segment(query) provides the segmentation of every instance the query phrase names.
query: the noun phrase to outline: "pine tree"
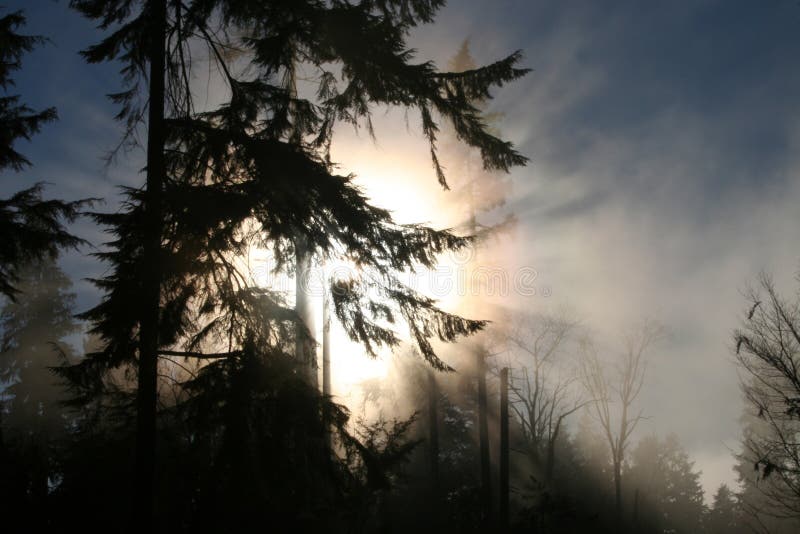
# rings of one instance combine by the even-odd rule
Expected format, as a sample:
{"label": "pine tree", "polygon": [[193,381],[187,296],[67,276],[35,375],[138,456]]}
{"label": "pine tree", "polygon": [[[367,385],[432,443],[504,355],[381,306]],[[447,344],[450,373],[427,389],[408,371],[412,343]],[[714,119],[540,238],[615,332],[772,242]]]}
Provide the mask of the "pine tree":
{"label": "pine tree", "polygon": [[[395,326],[404,323],[423,357],[437,369],[447,368],[434,351],[432,337],[446,342],[481,329],[485,323],[442,312],[429,298],[400,283],[399,272],[435,265],[437,254],[466,247],[472,238],[421,226],[396,224],[388,211],[372,206],[348,175],[337,175],[329,154],[335,123],[370,126],[371,107],[383,104],[418,110],[439,183],[447,184],[436,150],[439,117],[453,124],[463,141],[479,149],[485,167],[502,171],[526,161],[508,143],[491,134],[471,101],[489,96],[489,89],[522,76],[526,70],[516,68],[519,52],[492,65],[461,74],[438,72],[430,62],[416,63],[404,40],[415,25],[430,22],[442,1],[321,2],[191,1],[74,0],[72,5],[114,33],[84,53],[89,61],[122,60],[127,90],[114,96],[131,132],[144,115],[143,101],[149,100],[147,187],[130,191],[122,213],[95,215],[116,236],[109,249],[99,255],[112,265],[112,274],[96,283],[107,292],[102,304],[84,314],[104,343],[104,349],[64,372],[74,382],[77,394],[99,390],[109,370],[138,366],[137,513],[147,524],[152,504],[157,391],[166,386],[156,377],[177,365],[190,366],[178,381],[177,403],[163,415],[205,426],[190,438],[204,440],[216,477],[225,477],[223,486],[240,492],[275,474],[246,463],[260,458],[263,467],[296,468],[292,476],[271,480],[267,493],[252,492],[238,500],[226,495],[228,510],[255,510],[269,498],[276,513],[298,510],[277,498],[282,495],[310,506],[320,500],[291,491],[323,491],[303,483],[328,470],[320,396],[299,378],[308,372],[293,357],[301,319],[278,292],[255,286],[239,261],[250,245],[270,250],[280,271],[287,272],[301,242],[315,258],[345,257],[362,269],[363,277],[335,283],[330,289],[334,313],[346,332],[372,355],[382,346],[397,346],[401,338]],[[197,110],[193,98],[191,54],[198,42],[208,48],[228,92],[221,107]],[[331,407],[331,419],[342,448],[360,455],[368,469],[367,486],[381,484],[380,470],[384,464],[346,431],[344,409]],[[307,71],[317,87],[293,88],[297,68]],[[284,437],[261,451],[264,434],[280,430]],[[206,512],[223,506],[207,492]],[[139,91],[149,67],[149,90]],[[202,490],[214,491],[206,480]]]}
{"label": "pine tree", "polygon": [[[15,286],[19,277],[18,269],[27,264],[47,257],[54,258],[60,248],[74,248],[84,242],[65,231],[62,221],[71,222],[77,217],[84,202],[66,202],[42,199],[43,184],[36,184],[5,199],[0,198],[0,294],[14,300],[19,290]],[[46,41],[42,37],[18,34],[17,30],[25,24],[25,16],[20,10],[0,17],[0,87],[3,91],[0,101],[0,173],[8,170],[19,172],[29,167],[32,163],[14,148],[19,139],[29,140],[46,123],[54,121],[57,117],[55,108],[36,111],[21,101],[21,95],[8,93],[15,85],[12,74],[21,68],[21,61],[24,54]]]}
{"label": "pine tree", "polygon": [[6,385],[1,397],[0,410],[5,412],[0,431],[6,439],[9,458],[0,458],[0,477],[4,502],[10,506],[4,520],[13,524],[17,519],[43,526],[47,515],[48,482],[57,478],[56,446],[66,433],[67,419],[62,403],[63,391],[52,369],[74,358],[65,338],[78,330],[79,326],[71,316],[75,295],[71,291],[71,282],[52,259],[45,259],[26,266],[22,271],[18,287],[23,295],[15,302],[8,302],[0,312],[0,382]]}
{"label": "pine tree", "polygon": [[18,139],[30,140],[33,135],[38,132],[43,124],[54,121],[57,117],[55,108],[50,108],[40,111],[35,111],[21,101],[20,95],[8,94],[8,90],[16,85],[11,74],[21,68],[21,57],[46,41],[43,37],[22,35],[15,32],[27,22],[24,15],[20,10],[0,17],[0,85],[6,94],[0,98],[0,120],[3,127],[0,136],[0,169],[9,169],[19,172],[32,164],[24,155],[15,150],[14,145]]}
{"label": "pine tree", "polygon": [[[457,133],[451,128],[445,127],[443,133],[443,159],[450,175],[453,176],[453,190],[452,203],[459,208],[459,223],[471,235],[479,235],[483,239],[510,227],[514,220],[513,214],[500,212],[512,190],[511,178],[505,173],[487,171],[480,163],[480,156],[474,149],[461,143]],[[467,72],[477,68],[476,61],[471,52],[469,39],[463,41],[458,51],[449,61],[448,67],[451,72]],[[504,114],[487,110],[488,100],[478,99],[473,102],[492,133],[498,134],[496,125],[502,118]]]}
{"label": "pine tree", "polygon": [[[446,126],[443,130],[443,157],[444,165],[453,177],[453,194],[450,202],[458,209],[458,226],[469,234],[478,238],[471,251],[471,260],[468,265],[470,284],[474,283],[477,264],[478,246],[490,236],[505,228],[514,220],[509,214],[505,220],[498,223],[485,219],[505,203],[505,196],[510,192],[510,179],[506,173],[495,172],[481,165],[478,151],[473,147],[462,143],[459,133],[454,126]],[[483,522],[487,527],[492,521],[492,507],[493,499],[491,479],[492,472],[488,425],[489,413],[486,382],[488,365],[486,359],[489,352],[485,339],[477,338],[469,346],[476,376],[477,390],[479,455],[478,462],[481,484]],[[447,65],[452,73],[468,73],[477,69],[477,64],[470,51],[469,40],[465,40]],[[491,126],[500,118],[499,114],[486,113],[487,99],[477,94],[470,102],[493,134],[498,134]],[[473,306],[474,302],[468,302],[467,306]],[[469,287],[473,292],[479,288]]]}
{"label": "pine tree", "polygon": [[638,507],[635,528],[640,531],[690,533],[702,531],[705,512],[703,500],[703,492],[699,479],[699,472],[695,471],[693,463],[678,441],[676,435],[670,435],[662,440],[655,436],[649,436],[642,439],[631,453],[630,466],[626,473],[631,495],[638,494]]}
{"label": "pine tree", "polygon": [[744,532],[743,525],[740,524],[739,518],[741,511],[739,508],[736,495],[726,484],[721,484],[714,495],[712,505],[708,512],[707,517],[705,522],[706,534],[731,534],[739,532]]}

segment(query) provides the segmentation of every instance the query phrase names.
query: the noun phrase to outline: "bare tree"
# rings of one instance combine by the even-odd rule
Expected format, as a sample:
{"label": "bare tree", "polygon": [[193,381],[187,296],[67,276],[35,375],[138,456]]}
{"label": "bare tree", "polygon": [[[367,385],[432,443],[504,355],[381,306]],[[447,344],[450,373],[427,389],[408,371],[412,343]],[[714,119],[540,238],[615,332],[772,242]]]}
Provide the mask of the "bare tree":
{"label": "bare tree", "polygon": [[609,446],[613,465],[615,496],[615,511],[618,522],[622,518],[622,467],[630,438],[638,424],[643,418],[641,410],[635,410],[634,406],[643,386],[646,368],[645,352],[663,336],[663,328],[653,321],[645,320],[639,328],[624,336],[624,349],[615,366],[615,372],[611,376],[606,372],[595,345],[587,339],[581,342],[583,355],[580,362],[580,377],[588,396],[593,399],[590,405],[590,411],[600,425]]}
{"label": "bare tree", "polygon": [[565,372],[565,367],[559,360],[565,351],[565,347],[578,325],[577,321],[567,318],[566,314],[528,314],[519,314],[510,321],[511,327],[504,334],[507,349],[515,361],[516,366],[509,380],[509,405],[520,425],[529,456],[535,467],[542,471],[546,482],[551,481],[555,462],[555,445],[565,419],[586,404],[574,391],[575,373]]}
{"label": "bare tree", "polygon": [[765,273],[759,277],[757,287],[747,290],[749,305],[740,328],[735,331],[735,356],[743,372],[741,386],[754,416],[745,432],[743,457],[756,471],[755,486],[761,495],[759,511],[775,517],[800,517],[800,298],[790,303],[777,293],[773,280]]}

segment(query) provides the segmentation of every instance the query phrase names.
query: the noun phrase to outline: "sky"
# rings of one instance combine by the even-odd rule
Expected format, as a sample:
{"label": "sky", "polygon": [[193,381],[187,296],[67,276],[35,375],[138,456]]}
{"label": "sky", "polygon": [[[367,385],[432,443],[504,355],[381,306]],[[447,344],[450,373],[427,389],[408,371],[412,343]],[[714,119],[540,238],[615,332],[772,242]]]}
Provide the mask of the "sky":
{"label": "sky", "polygon": [[[800,3],[787,0],[703,0],[678,2],[533,0],[461,0],[443,9],[434,25],[415,30],[410,41],[420,57],[444,66],[466,37],[479,64],[490,62],[518,49],[524,52],[524,65],[534,70],[523,79],[497,91],[490,109],[504,113],[499,128],[531,162],[512,172],[513,190],[506,209],[519,219],[513,245],[504,250],[507,269],[533,269],[539,291],[534,295],[509,295],[515,306],[535,311],[568,306],[611,358],[620,345],[621,332],[647,317],[663,323],[669,336],[652,351],[641,406],[647,416],[640,433],[676,434],[703,472],[702,481],[708,493],[721,482],[733,483],[731,451],[737,450],[743,406],[731,354],[731,335],[746,304],[741,292],[762,269],[773,274],[784,293],[795,292],[800,232],[800,170],[799,166],[800,56]],[[120,126],[112,120],[116,109],[102,96],[120,89],[116,65],[85,65],[77,51],[99,39],[96,30],[60,0],[5,0],[7,9],[25,9],[30,23],[25,31],[48,36],[52,43],[26,56],[16,87],[33,108],[56,106],[61,119],[19,149],[35,163],[32,169],[0,181],[0,197],[40,179],[49,182],[48,194],[69,199],[91,196],[108,199],[100,209],[117,210],[118,186],[141,184],[142,153],[123,154],[109,167],[102,159],[121,137]],[[333,154],[359,173],[369,191],[370,180],[381,180],[375,199],[409,216],[437,223],[437,203],[442,197],[418,132],[397,128],[400,118],[388,112],[377,119],[377,144],[364,135],[343,132]],[[99,296],[84,278],[101,275],[106,268],[81,254],[67,254],[62,263],[76,283],[79,310],[94,304]],[[75,231],[98,246],[105,239],[102,230],[85,221]]]}

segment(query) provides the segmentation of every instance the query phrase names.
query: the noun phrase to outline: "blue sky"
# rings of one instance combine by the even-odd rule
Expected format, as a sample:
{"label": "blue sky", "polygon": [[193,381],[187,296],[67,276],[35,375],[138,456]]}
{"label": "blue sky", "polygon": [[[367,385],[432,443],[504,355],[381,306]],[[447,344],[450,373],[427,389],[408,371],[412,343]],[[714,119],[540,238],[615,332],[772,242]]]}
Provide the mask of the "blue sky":
{"label": "blue sky", "polygon": [[[682,2],[470,0],[449,3],[435,25],[415,31],[413,43],[420,55],[444,65],[466,36],[479,63],[494,60],[518,48],[525,52],[525,64],[535,70],[524,79],[499,91],[492,108],[506,112],[501,128],[531,160],[529,167],[513,171],[515,193],[509,205],[521,222],[513,265],[533,265],[553,295],[520,304],[542,308],[568,304],[612,353],[620,330],[646,315],[661,321],[670,330],[670,338],[654,355],[642,405],[651,417],[642,432],[676,432],[703,469],[706,487],[731,479],[729,449],[736,449],[742,407],[729,351],[730,337],[744,303],[739,291],[762,269],[772,272],[785,292],[794,291],[800,233],[799,115],[800,105],[800,4],[787,0],[703,0]],[[50,194],[67,198],[107,197],[106,209],[115,209],[116,186],[140,183],[141,153],[132,153],[106,169],[101,157],[116,144],[122,131],[113,121],[114,107],[101,97],[120,88],[114,65],[86,65],[76,52],[99,38],[92,25],[67,9],[65,0],[4,1],[7,9],[25,8],[29,21],[28,32],[49,36],[53,43],[27,56],[16,87],[32,107],[57,106],[61,119],[21,149],[35,164],[33,169],[0,182],[2,196],[36,180],[51,181]],[[81,277],[98,275],[104,268],[76,253],[65,257],[65,269],[75,278],[81,307],[89,306],[97,296]],[[77,231],[96,244],[103,240],[100,230],[82,222]]]}

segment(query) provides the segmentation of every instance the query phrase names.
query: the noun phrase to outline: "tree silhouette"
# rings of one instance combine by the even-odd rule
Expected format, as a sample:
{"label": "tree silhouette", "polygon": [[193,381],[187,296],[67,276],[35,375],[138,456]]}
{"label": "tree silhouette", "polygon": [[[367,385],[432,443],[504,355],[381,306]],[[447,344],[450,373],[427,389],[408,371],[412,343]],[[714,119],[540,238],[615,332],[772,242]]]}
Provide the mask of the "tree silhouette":
{"label": "tree silhouette", "polygon": [[791,505],[791,499],[787,500],[786,489],[780,477],[771,476],[763,477],[758,461],[761,456],[753,453],[752,444],[774,437],[766,420],[760,418],[752,406],[748,406],[742,417],[742,450],[736,457],[735,470],[739,487],[737,499],[740,510],[739,521],[743,531],[776,534],[788,534],[797,530],[800,520],[790,507],[785,507],[784,503]]}
{"label": "tree silhouette", "polygon": [[57,478],[55,448],[66,432],[67,423],[62,403],[62,389],[51,369],[75,359],[71,349],[64,341],[66,337],[78,331],[79,326],[72,317],[74,294],[70,292],[71,282],[52,259],[47,258],[22,268],[18,286],[22,294],[17,301],[7,303],[0,312],[0,381],[6,385],[1,398],[0,411],[5,412],[0,433],[5,439],[8,458],[0,458],[3,502],[9,505],[5,521],[33,521],[38,525],[45,525],[49,479]]}
{"label": "tree silhouette", "polygon": [[[15,285],[19,278],[18,269],[22,266],[46,257],[55,258],[59,248],[74,248],[84,242],[69,234],[64,227],[62,221],[71,222],[77,217],[85,201],[69,202],[42,199],[43,184],[37,184],[5,199],[0,198],[0,294],[13,300],[19,292]],[[46,41],[43,37],[18,34],[17,30],[25,24],[25,17],[21,10],[0,16],[0,87],[3,91],[0,101],[0,173],[8,170],[19,172],[30,166],[31,162],[14,148],[19,139],[29,140],[46,123],[54,121],[57,117],[55,107],[37,112],[21,101],[21,95],[8,93],[15,85],[12,74],[20,68],[23,55]]]}
{"label": "tree silhouette", "polygon": [[[462,73],[438,72],[431,62],[416,63],[404,41],[412,27],[431,21],[441,1],[362,2],[357,5],[311,1],[282,2],[74,0],[71,5],[106,28],[117,27],[106,39],[84,52],[88,61],[122,60],[126,90],[114,96],[131,134],[148,109],[147,184],[143,190],[130,189],[123,212],[95,216],[116,238],[99,256],[111,264],[113,273],[95,283],[107,293],[102,303],[84,314],[104,343],[103,349],[65,372],[79,392],[99,388],[107,371],[136,364],[138,373],[137,514],[146,529],[151,520],[159,375],[175,365],[196,362],[182,382],[184,415],[201,416],[194,408],[216,397],[224,407],[215,423],[225,430],[216,452],[227,457],[224,473],[245,477],[240,447],[250,442],[243,435],[259,428],[246,415],[257,398],[280,399],[283,391],[306,408],[289,403],[302,417],[269,416],[263,428],[290,427],[287,438],[305,436],[294,454],[316,470],[326,463],[318,456],[320,400],[312,387],[275,388],[271,381],[287,372],[307,374],[291,364],[298,337],[311,334],[293,326],[303,321],[275,290],[254,286],[240,259],[251,245],[271,251],[279,271],[287,271],[301,244],[316,258],[345,257],[359,267],[362,276],[337,282],[330,289],[334,312],[347,334],[373,356],[381,346],[397,346],[401,338],[394,326],[404,322],[422,357],[439,370],[447,367],[436,354],[431,340],[451,341],[480,329],[485,323],[442,312],[433,301],[400,282],[399,272],[435,265],[437,254],[466,247],[472,238],[421,226],[395,224],[389,212],[371,205],[349,176],[336,174],[329,155],[335,123],[370,126],[371,106],[382,104],[417,110],[439,183],[448,186],[436,150],[438,118],[451,122],[462,140],[480,151],[484,167],[503,171],[526,162],[509,144],[490,133],[471,101],[489,97],[489,89],[522,76],[518,52],[492,65]],[[192,54],[198,44],[207,48],[227,94],[218,108],[197,110],[194,99]],[[341,414],[333,417],[342,444],[350,443]],[[315,87],[293,87],[299,67]],[[248,377],[270,377],[265,383]],[[315,431],[301,433],[304,424]]]}
{"label": "tree silhouette", "polygon": [[557,361],[574,330],[577,326],[577,322],[559,315],[541,315],[528,313],[512,317],[503,335],[509,349],[518,359],[520,367],[513,373],[510,383],[511,406],[521,427],[527,450],[533,464],[545,483],[549,483],[552,479],[558,438],[566,419],[588,403],[573,394],[572,387],[578,377],[567,373],[566,368]]}
{"label": "tree silhouette", "polygon": [[[800,309],[797,302],[788,301],[779,294],[771,278],[762,273],[757,286],[748,291],[748,308],[741,325],[734,333],[736,358],[743,373],[741,385],[750,409],[750,420],[745,428],[742,458],[755,472],[746,474],[745,480],[754,492],[761,494],[760,505],[752,516],[760,515],[796,518],[800,517],[800,447],[796,439],[800,417],[800,374],[797,367],[800,362]],[[745,506],[756,500],[746,499]]]}
{"label": "tree silhouette", "polygon": [[[645,352],[663,336],[662,328],[654,322],[645,321],[639,330],[625,336],[625,348],[618,362],[614,379],[608,377],[598,356],[597,349],[588,341],[584,343],[584,357],[581,362],[580,374],[588,395],[592,400],[590,409],[601,428],[611,453],[615,494],[615,509],[618,525],[622,524],[622,471],[631,435],[642,418],[641,412],[634,413],[634,405],[643,386],[646,366]],[[616,401],[619,408],[613,407]]]}
{"label": "tree silhouette", "polygon": [[670,435],[663,439],[653,436],[645,436],[630,453],[630,465],[625,474],[635,508],[633,514],[635,523],[632,527],[638,532],[660,532],[691,533],[702,531],[705,508],[703,501],[703,492],[699,479],[699,474],[678,441],[676,435]]}
{"label": "tree silhouette", "polygon": [[[462,135],[453,123],[443,128],[443,161],[453,179],[452,205],[458,209],[458,226],[470,235],[476,236],[476,241],[471,250],[471,259],[465,267],[471,271],[470,276],[471,283],[475,282],[481,267],[478,262],[479,245],[501,230],[506,229],[513,220],[513,216],[509,215],[499,223],[489,220],[505,202],[506,196],[510,191],[510,179],[507,175],[481,164],[481,154],[473,145],[462,143]],[[481,478],[481,493],[484,528],[488,528],[492,521],[491,461],[489,437],[489,413],[486,381],[489,364],[486,360],[490,353],[486,340],[477,338],[468,346],[475,370],[477,386],[477,393],[479,441],[479,470]],[[478,67],[470,51],[469,39],[463,41],[458,51],[450,60],[448,66],[453,73],[470,73]],[[486,112],[488,99],[485,95],[477,94],[471,96],[469,103],[473,106],[490,133],[499,135],[493,125],[500,118],[500,114]],[[468,310],[476,303],[466,301]],[[470,287],[470,291],[477,291],[478,287]]]}
{"label": "tree silhouette", "polygon": [[726,484],[721,484],[718,488],[714,495],[711,507],[708,512],[705,524],[705,529],[708,534],[721,534],[728,533],[745,532],[744,525],[742,525],[740,520],[741,512],[737,496]]}
{"label": "tree silhouette", "polygon": [[[461,143],[458,133],[452,127],[445,127],[443,131],[443,159],[449,172],[453,177],[453,194],[452,203],[459,208],[459,224],[471,235],[477,235],[484,239],[500,231],[508,229],[514,221],[513,214],[508,213],[504,215],[500,212],[511,192],[512,185],[510,177],[506,174],[484,169],[480,162],[480,157],[476,150]],[[474,70],[477,66],[470,49],[470,42],[467,38],[462,44],[458,51],[449,61],[448,68],[454,72],[462,72]],[[493,134],[498,135],[496,124],[504,115],[500,113],[487,111],[488,100],[479,98],[473,102]]]}

